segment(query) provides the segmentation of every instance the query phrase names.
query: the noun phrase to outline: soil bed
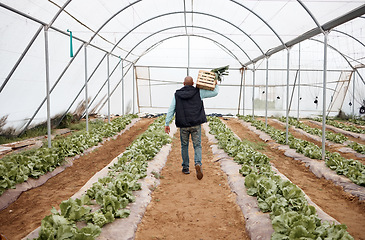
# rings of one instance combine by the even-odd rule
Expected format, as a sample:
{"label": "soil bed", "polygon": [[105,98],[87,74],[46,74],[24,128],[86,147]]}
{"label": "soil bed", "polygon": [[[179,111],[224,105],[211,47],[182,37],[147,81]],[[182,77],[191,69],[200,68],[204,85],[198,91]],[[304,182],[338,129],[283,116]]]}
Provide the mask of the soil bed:
{"label": "soil bed", "polygon": [[[317,178],[302,162],[293,160],[293,159],[284,155],[282,150],[275,149],[276,143],[272,143],[271,146],[264,146],[263,150],[259,150],[268,156],[277,169],[305,192],[311,199],[314,202],[328,214],[340,222],[347,225],[349,233],[356,239],[365,239],[364,225],[365,219],[365,201],[360,201],[355,197],[343,191],[341,187],[335,185],[330,181]],[[224,122],[242,139],[246,139],[258,143],[263,141],[259,137],[244,126],[236,119],[231,119]],[[281,125],[276,123],[278,126],[274,124],[272,126],[283,129]]]}
{"label": "soil bed", "polygon": [[190,175],[184,175],[181,171],[181,164],[180,143],[179,130],[175,135],[172,144],[172,149],[168,157],[166,164],[161,173],[161,180],[160,184],[153,193],[151,202],[148,206],[142,221],[138,226],[135,239],[227,239],[249,239],[245,230],[244,216],[236,203],[236,195],[230,190],[225,173],[221,170],[219,162],[214,162],[212,153],[209,146],[207,138],[202,128],[202,159],[204,178],[199,181],[196,177],[194,166],[194,153],[191,141],[189,150],[190,160]]}
{"label": "soil bed", "polygon": [[4,235],[9,239],[21,239],[40,225],[43,218],[51,213],[50,211],[53,206],[57,208],[61,202],[70,198],[75,193],[97,172],[106,166],[117,156],[124,151],[127,146],[129,146],[136,137],[145,131],[154,119],[142,119],[136,123],[127,131],[115,139],[104,143],[103,146],[88,154],[81,157],[74,161],[73,165],[61,173],[48,180],[44,185],[26,192],[22,193],[18,200],[17,200],[8,207],[0,212],[0,233]]}

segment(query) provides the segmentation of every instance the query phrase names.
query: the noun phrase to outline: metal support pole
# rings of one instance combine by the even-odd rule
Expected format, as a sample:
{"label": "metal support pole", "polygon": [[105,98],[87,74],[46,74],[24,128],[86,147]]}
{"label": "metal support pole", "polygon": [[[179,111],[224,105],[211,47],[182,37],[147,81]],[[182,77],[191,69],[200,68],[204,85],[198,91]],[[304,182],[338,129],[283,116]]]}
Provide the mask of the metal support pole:
{"label": "metal support pole", "polygon": [[253,64],[253,79],[252,94],[252,118],[254,121],[254,109],[255,103],[254,105],[255,93],[255,64]]}
{"label": "metal support pole", "polygon": [[136,89],[135,93],[136,91],[136,98],[138,109],[138,113],[140,113],[140,105],[139,96],[138,81],[137,72],[135,68],[135,65],[134,67],[134,72],[135,72],[134,76],[135,76]]}
{"label": "metal support pole", "polygon": [[242,95],[242,91],[243,79],[243,74],[244,68],[243,66],[240,70],[241,78],[240,85],[240,89],[238,103],[238,108],[237,115],[241,114],[240,113],[240,107]]}
{"label": "metal support pole", "polygon": [[188,65],[187,72],[187,76],[190,76],[190,36],[188,36]]}
{"label": "metal support pole", "polygon": [[125,101],[124,97],[125,99],[124,83],[124,64],[123,60],[121,60],[122,72],[122,115],[126,114],[125,113],[125,102],[123,101]]}
{"label": "metal support pole", "polygon": [[49,73],[49,59],[48,40],[48,26],[44,26],[45,42],[45,56],[46,74],[46,87],[47,105],[47,124],[48,142],[48,148],[51,148],[51,122],[50,117],[51,119],[50,112],[50,92]]}
{"label": "metal support pole", "polygon": [[88,131],[88,89],[87,85],[88,81],[87,72],[87,44],[85,44],[84,47],[84,53],[85,59],[84,63],[85,65],[85,74],[84,72],[85,76],[85,112],[86,116],[85,114],[86,120],[86,131]]}
{"label": "metal support pole", "polygon": [[[73,105],[84,90],[84,84],[80,90],[79,90],[78,94],[77,94],[72,102],[69,106],[67,110],[65,111],[63,115],[58,122],[57,125],[58,126],[65,116],[69,111],[72,107]],[[96,67],[93,71],[88,78],[88,82],[89,82],[99,67],[106,56],[108,54],[105,54],[102,59],[101,59]],[[83,112],[83,113],[80,117],[80,119],[84,116],[85,112]],[[83,46],[80,47],[83,48]],[[77,51],[76,55],[78,53]],[[76,56],[75,54],[74,57]]]}
{"label": "metal support pole", "polygon": [[135,66],[133,63],[132,68],[132,72],[133,88],[133,109],[132,113],[135,113],[135,90],[136,86],[135,82],[136,84],[135,80],[136,82],[135,73]]}
{"label": "metal support pole", "polygon": [[242,105],[242,115],[245,116],[245,84],[246,76],[247,68],[245,68],[243,74],[243,90]]}
{"label": "metal support pole", "polygon": [[110,123],[110,72],[109,55],[111,54],[108,54],[107,57],[107,77],[108,85],[107,83],[108,93],[108,123]]}
{"label": "metal support pole", "polygon": [[267,120],[268,104],[268,63],[269,65],[268,56],[266,59],[266,83],[265,94],[266,92],[265,99],[265,126],[267,129],[268,120]]}
{"label": "metal support pole", "polygon": [[290,56],[290,50],[288,47],[287,52],[287,80],[286,95],[287,93],[286,100],[286,144],[288,144],[289,128],[289,74]]}
{"label": "metal support pole", "polygon": [[353,74],[353,94],[352,98],[353,96],[352,101],[352,118],[355,118],[355,79],[356,71],[354,71]]}
{"label": "metal support pole", "polygon": [[298,44],[299,46],[299,54],[298,71],[298,98],[297,102],[298,100],[297,111],[297,119],[299,122],[300,116],[300,85],[301,63],[301,50],[300,43]]}
{"label": "metal support pole", "polygon": [[328,32],[324,32],[324,57],[323,76],[323,100],[322,119],[322,160],[325,160],[325,143],[326,137],[325,139],[326,123],[326,91],[327,71],[327,57],[328,37]]}

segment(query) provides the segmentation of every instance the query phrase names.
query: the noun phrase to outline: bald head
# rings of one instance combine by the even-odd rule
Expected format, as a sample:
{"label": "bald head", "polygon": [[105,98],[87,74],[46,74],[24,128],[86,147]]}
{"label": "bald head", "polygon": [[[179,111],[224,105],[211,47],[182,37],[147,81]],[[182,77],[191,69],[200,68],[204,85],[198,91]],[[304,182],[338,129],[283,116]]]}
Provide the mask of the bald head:
{"label": "bald head", "polygon": [[194,84],[193,79],[191,76],[186,76],[188,77],[185,77],[184,81],[184,85],[188,85],[192,86]]}

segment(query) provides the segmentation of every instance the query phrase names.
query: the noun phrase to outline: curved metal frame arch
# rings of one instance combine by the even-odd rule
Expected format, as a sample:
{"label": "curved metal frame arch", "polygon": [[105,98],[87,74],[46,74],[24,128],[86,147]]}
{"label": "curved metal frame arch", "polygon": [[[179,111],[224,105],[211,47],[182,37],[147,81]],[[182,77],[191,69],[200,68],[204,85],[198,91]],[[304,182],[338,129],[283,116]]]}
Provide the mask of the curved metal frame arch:
{"label": "curved metal frame arch", "polygon": [[[365,80],[363,79],[361,75],[356,68],[354,68],[350,62],[344,54],[340,51],[331,45],[329,43],[328,46],[329,47],[333,50],[340,54],[352,69],[357,72],[357,73],[360,77],[360,78],[365,85]],[[313,41],[320,43],[324,43],[320,40],[309,38],[311,39],[307,39]]]}
{"label": "curved metal frame arch", "polygon": [[183,34],[179,34],[181,35],[176,35],[172,36],[162,39],[154,44],[152,45],[143,52],[140,57],[138,57],[134,63],[135,65],[139,60],[139,59],[152,49],[157,45],[167,40],[177,37],[182,37],[189,36],[198,37],[210,40],[211,41],[218,45],[222,48],[229,52],[232,56],[233,57],[241,64],[239,60],[235,54],[234,54],[228,49],[225,46],[218,42],[210,38],[209,37],[192,34],[187,34],[189,35]]}
{"label": "curved metal frame arch", "polygon": [[101,30],[101,29],[105,27],[105,25],[109,22],[116,16],[120,13],[137,3],[143,1],[141,0],[136,0],[135,2],[131,3],[120,10],[118,11],[114,14],[102,24],[99,28],[94,34],[91,38],[88,43],[90,43]]}
{"label": "curved metal frame arch", "polygon": [[323,34],[325,33],[324,29],[322,27],[312,13],[301,0],[297,0],[297,1],[305,10],[312,19]]}
{"label": "curved metal frame arch", "polygon": [[255,15],[258,18],[268,27],[270,28],[270,29],[276,36],[285,48],[287,48],[287,47],[281,38],[277,33],[271,26],[270,24],[269,24],[261,17],[255,12],[250,9],[242,4],[234,0],[228,0],[244,8],[248,11]]}
{"label": "curved metal frame arch", "polygon": [[361,42],[361,41],[347,33],[345,33],[345,32],[334,29],[333,28],[332,32],[337,32],[347,36],[348,37],[352,38],[353,39],[357,42],[360,43],[364,48],[365,46],[365,44]]}
{"label": "curved metal frame arch", "polygon": [[262,54],[265,54],[261,48],[257,43],[257,42],[252,39],[249,35],[237,26],[230,22],[226,20],[211,14],[204,13],[200,12],[189,12],[179,11],[177,12],[172,12],[166,13],[159,15],[153,17],[144,21],[137,25],[129,31],[119,40],[118,41],[110,51],[111,52],[113,52],[116,47],[121,43],[121,41],[136,29],[146,23],[156,19],[162,17],[175,14],[182,14],[189,13],[200,14],[202,15],[211,17],[216,18],[229,24],[237,29],[241,32],[245,34],[254,44],[258,47]]}
{"label": "curved metal frame arch", "polygon": [[[156,46],[164,41],[174,38],[179,37],[184,37],[188,36],[199,37],[207,39],[213,42],[221,47],[226,49],[235,59],[239,62],[238,58],[231,52],[218,42],[208,37],[197,35],[192,35],[180,34],[182,35],[177,35],[168,37],[161,40],[152,45],[147,49],[146,49],[144,53],[139,56],[134,63],[135,65],[139,60],[139,59]],[[119,81],[111,92],[110,96],[114,94],[115,91],[122,81],[125,75],[129,72],[130,68],[124,73],[124,74],[120,81]],[[106,101],[104,101],[100,108],[103,108],[106,103]],[[96,96],[95,97],[96,99]]]}
{"label": "curved metal frame arch", "polygon": [[[209,28],[202,27],[196,26],[188,26],[183,25],[179,26],[176,26],[163,29],[155,32],[149,35],[136,44],[127,54],[125,57],[126,58],[130,55],[137,46],[149,38],[155,35],[164,31],[166,31],[177,28],[195,28],[202,29],[213,32],[229,40],[230,41],[240,49],[247,57],[247,58],[251,60],[251,59],[248,55],[236,42],[222,34],[216,31]],[[192,36],[189,34],[184,34],[187,36]],[[241,61],[238,62],[240,63],[242,67],[242,65]]]}
{"label": "curved metal frame arch", "polygon": [[[277,33],[271,26],[271,25],[267,23],[264,19],[255,12],[242,4],[234,0],[228,0],[244,8],[248,11],[255,15],[258,18],[272,31],[286,49],[286,46],[282,39],[281,38]],[[104,22],[94,34],[91,38],[88,43],[90,43],[94,38],[101,30],[101,29],[105,27],[105,25],[109,22],[116,16],[125,10],[137,3],[142,1],[143,0],[138,0],[132,3],[131,3],[115,13],[108,19]],[[191,13],[193,14],[198,12],[189,11],[191,12],[183,11],[183,13]],[[261,52],[264,54],[261,49],[260,47]],[[244,34],[247,36],[248,36],[246,33]]]}
{"label": "curved metal frame arch", "polygon": [[[95,33],[92,37],[88,43],[89,45],[92,40],[108,22],[112,20],[113,18],[126,9],[142,1],[143,0],[136,0],[135,2],[131,3],[116,13],[106,21],[104,23]],[[327,23],[319,27],[317,23],[316,23],[318,27],[317,29],[325,30],[332,29],[329,27],[333,26],[331,27],[341,24],[341,21],[348,21],[344,18],[342,17],[333,20],[329,22],[330,24]],[[262,21],[273,31],[276,36],[280,39],[280,37],[269,24],[253,11],[249,9],[245,6],[238,2],[233,0],[228,0],[244,8],[249,11],[257,17]],[[54,16],[52,20],[46,27],[50,27],[59,16],[62,11],[64,11],[67,6],[72,0],[67,0],[67,1],[59,10]],[[292,46],[295,41],[300,41],[300,39],[308,39],[311,37],[307,37],[311,34],[303,34],[303,36],[301,36],[289,42],[284,44],[281,40],[283,47],[287,48],[287,46]],[[275,51],[270,51],[270,54],[274,54],[276,50],[275,48]],[[358,7],[363,9],[365,5]],[[350,17],[354,15],[355,14],[348,14],[351,15],[347,17]],[[253,60],[255,61],[260,58],[260,57]],[[296,0],[300,3],[301,3],[300,0]],[[185,15],[188,12],[184,11]],[[193,14],[196,12],[190,12]],[[307,11],[310,16],[311,14]],[[352,11],[353,12],[356,10]]]}

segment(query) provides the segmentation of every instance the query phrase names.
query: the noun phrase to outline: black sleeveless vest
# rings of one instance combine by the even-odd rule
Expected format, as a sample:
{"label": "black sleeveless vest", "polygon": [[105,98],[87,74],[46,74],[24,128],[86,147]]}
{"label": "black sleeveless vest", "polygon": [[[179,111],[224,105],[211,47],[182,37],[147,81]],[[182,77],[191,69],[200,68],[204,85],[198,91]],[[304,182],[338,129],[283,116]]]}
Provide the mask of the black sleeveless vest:
{"label": "black sleeveless vest", "polygon": [[177,127],[189,127],[199,125],[203,123],[207,122],[203,102],[200,97],[199,89],[192,86],[187,85],[182,88],[176,91],[175,94],[176,105],[175,110],[176,113],[175,118],[175,123]]}

